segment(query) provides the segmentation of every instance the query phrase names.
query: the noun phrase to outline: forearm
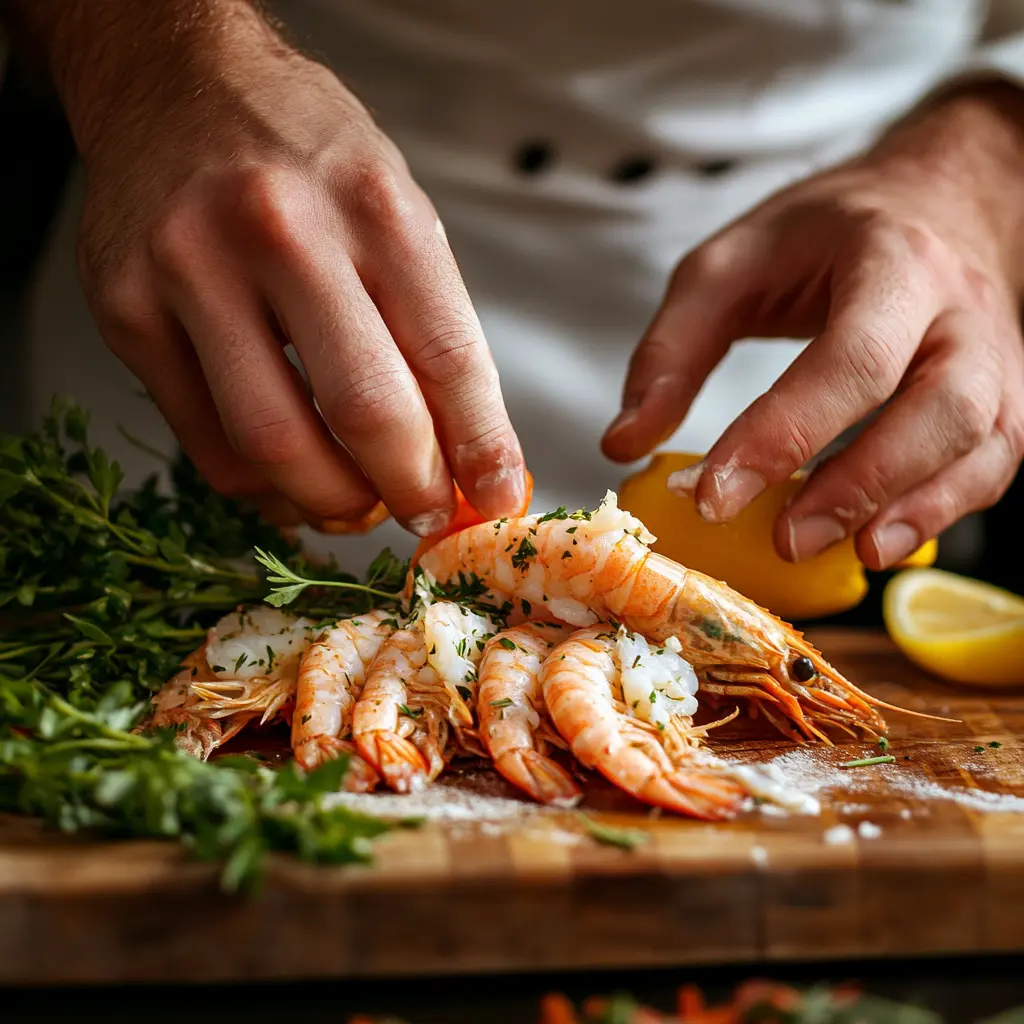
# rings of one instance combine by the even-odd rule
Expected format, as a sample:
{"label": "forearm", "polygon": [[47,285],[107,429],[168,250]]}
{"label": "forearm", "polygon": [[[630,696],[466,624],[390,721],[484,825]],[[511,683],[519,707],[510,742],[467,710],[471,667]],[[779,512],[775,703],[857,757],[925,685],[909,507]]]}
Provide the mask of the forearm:
{"label": "forearm", "polygon": [[254,44],[284,46],[251,0],[0,0],[0,13],[11,29],[15,44],[47,72],[60,98],[79,149],[87,156],[115,108],[160,109],[164,96],[170,106],[184,89],[193,92],[216,73],[224,55]]}
{"label": "forearm", "polygon": [[989,248],[983,255],[998,261],[1019,298],[1024,292],[1024,90],[1007,82],[993,81],[964,87],[935,98],[894,126],[862,160],[867,165],[883,165],[886,175],[914,190],[925,190],[948,210],[957,212],[972,245]]}

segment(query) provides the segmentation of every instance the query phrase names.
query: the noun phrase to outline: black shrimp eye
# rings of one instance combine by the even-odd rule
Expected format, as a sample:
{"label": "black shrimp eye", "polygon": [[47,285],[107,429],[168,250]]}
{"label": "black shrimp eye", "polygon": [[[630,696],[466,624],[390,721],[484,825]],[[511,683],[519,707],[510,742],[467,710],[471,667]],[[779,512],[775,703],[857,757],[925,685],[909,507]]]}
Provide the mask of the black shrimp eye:
{"label": "black shrimp eye", "polygon": [[816,671],[812,662],[809,657],[800,657],[794,661],[791,667],[791,673],[794,679],[799,682],[807,682],[816,676]]}

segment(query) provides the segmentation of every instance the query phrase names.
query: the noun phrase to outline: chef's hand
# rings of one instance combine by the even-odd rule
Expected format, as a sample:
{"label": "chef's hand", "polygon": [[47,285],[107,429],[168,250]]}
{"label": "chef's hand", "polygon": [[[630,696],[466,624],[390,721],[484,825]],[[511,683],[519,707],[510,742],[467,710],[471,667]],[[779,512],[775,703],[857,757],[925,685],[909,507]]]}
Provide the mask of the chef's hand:
{"label": "chef's hand", "polygon": [[700,464],[674,475],[669,484],[677,493],[693,493],[702,518],[717,523],[732,518],[766,487],[783,481],[847,429],[881,407],[881,412],[847,449],[820,465],[776,523],[775,544],[784,559],[803,560],[854,534],[859,558],[872,569],[888,567],[967,513],[994,504],[1008,487],[1024,455],[1024,351],[1018,314],[1024,265],[1019,247],[1024,236],[1024,95],[999,84],[946,100],[899,125],[866,157],[782,191],[687,256],[678,266],[660,309],[632,357],[621,413],[603,439],[605,454],[625,462],[646,454],[675,430],[704,381],[734,340],[746,337],[810,337],[814,339],[769,391],[738,416]]}
{"label": "chef's hand", "polygon": [[[234,0],[96,0],[90,8],[75,3],[78,36],[96,44],[91,63],[69,47],[51,60],[88,172],[88,192],[80,239],[80,270],[90,306],[106,343],[143,382],[186,451],[213,485],[227,494],[260,498],[279,495],[311,522],[358,519],[381,498],[397,519],[420,536],[443,528],[455,506],[453,479],[478,511],[492,517],[519,512],[525,490],[522,453],[504,407],[492,358],[436,213],[394,146],[332,73],[289,49],[247,3]],[[310,380],[308,388],[285,355],[290,342]],[[104,50],[89,29],[103,23]],[[56,11],[64,0],[42,0]]]}

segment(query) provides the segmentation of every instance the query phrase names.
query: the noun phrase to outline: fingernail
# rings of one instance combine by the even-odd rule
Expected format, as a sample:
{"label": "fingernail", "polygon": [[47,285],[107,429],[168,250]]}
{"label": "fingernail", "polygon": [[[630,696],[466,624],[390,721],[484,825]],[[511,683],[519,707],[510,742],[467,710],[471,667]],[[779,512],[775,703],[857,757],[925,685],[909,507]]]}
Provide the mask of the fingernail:
{"label": "fingernail", "polygon": [[721,522],[732,518],[767,488],[766,479],[759,473],[748,468],[728,465],[711,471],[711,496],[698,503],[698,513],[708,522]]}
{"label": "fingernail", "polygon": [[496,467],[478,477],[475,486],[475,494],[480,496],[479,505],[474,501],[474,505],[482,515],[498,517],[499,515],[520,514],[526,495],[526,482],[524,470],[520,460],[508,454],[499,458]]}
{"label": "fingernail", "polygon": [[897,521],[877,528],[873,533],[873,539],[880,563],[883,568],[889,566],[910,554],[920,546],[920,537],[918,531],[907,522]]}
{"label": "fingernail", "polygon": [[702,459],[701,461],[670,474],[667,480],[667,487],[671,493],[681,496],[692,495],[706,466]]}
{"label": "fingernail", "polygon": [[628,429],[634,425],[638,417],[638,412],[636,408],[628,408],[622,410],[609,426],[606,431],[606,436],[624,430]]}
{"label": "fingernail", "polygon": [[430,537],[444,530],[452,518],[453,509],[439,509],[415,515],[409,519],[407,524],[410,531],[422,538]]}
{"label": "fingernail", "polygon": [[789,522],[789,546],[792,559],[798,562],[812,558],[827,548],[843,539],[846,535],[846,530],[836,519],[826,515],[811,515],[804,518]]}

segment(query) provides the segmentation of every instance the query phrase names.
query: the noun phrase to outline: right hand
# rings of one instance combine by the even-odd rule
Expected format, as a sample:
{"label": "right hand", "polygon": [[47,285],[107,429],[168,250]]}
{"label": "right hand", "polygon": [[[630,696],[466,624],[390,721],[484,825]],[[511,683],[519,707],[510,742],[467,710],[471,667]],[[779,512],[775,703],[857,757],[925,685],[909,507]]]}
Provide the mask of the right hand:
{"label": "right hand", "polygon": [[[359,519],[381,499],[395,518],[419,536],[442,530],[456,507],[453,480],[485,518],[520,513],[525,495],[523,455],[505,410],[493,360],[434,208],[412,179],[402,156],[333,73],[285,48],[264,25],[237,21],[228,39],[214,32],[148,73],[138,68],[131,96],[117,97],[79,138],[88,173],[88,193],[80,237],[79,264],[86,295],[104,340],[145,386],[199,471],[222,493],[282,505],[317,526]],[[308,388],[284,353],[291,342],[308,376]]]}

